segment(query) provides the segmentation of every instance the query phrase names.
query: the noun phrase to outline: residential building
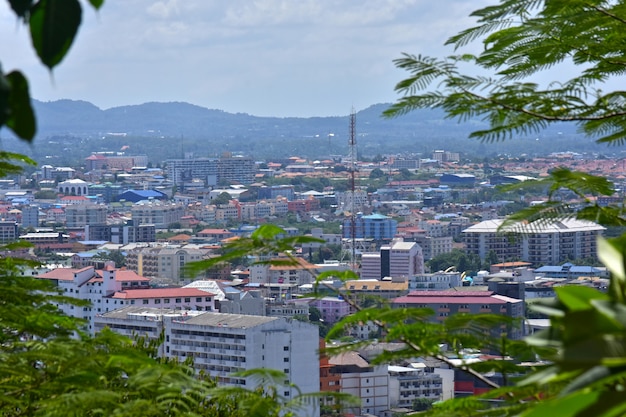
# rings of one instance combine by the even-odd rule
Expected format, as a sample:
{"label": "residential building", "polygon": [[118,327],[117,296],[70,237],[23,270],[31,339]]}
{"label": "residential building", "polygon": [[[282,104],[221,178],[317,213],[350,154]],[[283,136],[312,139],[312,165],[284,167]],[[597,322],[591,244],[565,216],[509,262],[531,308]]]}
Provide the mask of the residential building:
{"label": "residential building", "polygon": [[135,289],[148,289],[149,280],[131,271],[123,269],[116,269],[111,263],[107,263],[104,269],[98,270],[91,266],[80,269],[68,268],[60,268],[38,275],[37,278],[50,280],[54,282],[59,290],[63,295],[85,301],[89,301],[91,305],[82,307],[66,304],[57,305],[64,313],[70,316],[85,319],[87,323],[88,330],[93,333],[93,325],[95,316],[120,307],[124,304],[119,300],[110,298],[117,292]]}
{"label": "residential building", "polygon": [[416,368],[400,366],[388,366],[389,378],[389,400],[391,408],[407,408],[412,409],[414,400],[421,398],[436,401],[442,400],[443,395],[443,390],[442,377],[438,374],[433,372],[433,369],[426,367],[423,363],[419,363],[420,367]]}
{"label": "residential building", "polygon": [[178,223],[185,214],[185,206],[177,204],[161,203],[154,201],[141,203],[132,206],[131,213],[134,224],[137,226],[145,224],[149,224],[153,225],[158,229],[162,229],[166,228],[173,223]]}
{"label": "residential building", "polygon": [[336,375],[340,375],[340,380],[341,392],[352,395],[360,399],[360,405],[355,407],[351,407],[346,411],[354,413],[356,415],[380,415],[385,411],[389,409],[389,376],[386,365],[373,365],[356,352],[346,352],[329,358],[329,364],[332,365],[330,372]]}
{"label": "residential building", "polygon": [[153,277],[167,278],[174,281],[196,278],[186,275],[185,267],[188,263],[202,260],[211,251],[188,248],[157,247],[131,249],[127,255],[127,268],[136,272],[141,275]]}
{"label": "residential building", "polygon": [[107,218],[107,208],[105,205],[91,204],[82,204],[80,205],[70,205],[65,208],[66,224],[67,228],[83,228],[87,225],[99,225],[106,224]]}
{"label": "residential building", "polygon": [[[262,381],[255,377],[236,376],[232,373],[261,368],[278,370],[285,373],[286,379],[278,394],[290,399],[301,393],[319,392],[319,358],[317,352],[319,341],[319,331],[315,325],[288,318],[241,315],[210,312],[183,312],[170,309],[157,309],[140,306],[131,306],[103,314],[97,318],[96,330],[106,327],[125,335],[145,335],[156,340],[163,331],[165,339],[159,349],[160,355],[182,361],[192,357],[195,369],[205,372],[207,377],[216,379],[219,384],[233,385],[255,390]],[[319,415],[318,405],[311,401],[303,412],[313,416]]]}
{"label": "residential building", "polygon": [[[491,291],[412,291],[407,295],[396,298],[392,302],[392,306],[398,308],[406,308],[415,307],[432,309],[435,313],[433,320],[442,321],[447,317],[459,313],[467,313],[472,314],[485,313],[503,315],[516,319],[522,319],[525,313],[524,301],[496,294]],[[507,338],[518,340],[523,336],[523,330],[518,326],[510,326],[506,327]]]}
{"label": "residential building", "polygon": [[405,280],[410,277],[424,272],[424,260],[421,248],[416,242],[405,242],[401,240],[394,240],[388,245],[383,245],[378,253],[363,253],[361,261],[361,279],[373,279],[380,280],[387,277],[398,279],[404,278]]}
{"label": "residential building", "polygon": [[126,245],[130,243],[147,242],[156,242],[156,227],[152,224],[143,224],[135,227],[130,220],[129,224],[121,225],[108,225],[104,224],[96,225],[85,225],[85,240],[98,241],[105,241],[113,243]]}
{"label": "residential building", "polygon": [[344,238],[370,238],[376,240],[390,240],[396,235],[397,227],[397,222],[390,218],[381,214],[364,215],[358,214],[354,219],[350,218],[344,219],[342,223],[342,234]]}
{"label": "residential building", "polygon": [[208,186],[215,186],[218,182],[218,160],[214,158],[190,158],[186,159],[173,159],[166,161],[167,167],[167,173],[170,180],[178,187],[184,187],[186,183],[191,183],[194,179],[198,179],[204,184]]}
{"label": "residential building", "polygon": [[14,221],[0,221],[0,242],[3,243],[12,242],[18,239],[19,234],[18,229],[18,224]]}
{"label": "residential building", "polygon": [[141,305],[142,307],[169,308],[183,310],[206,311],[216,311],[214,294],[195,288],[186,288],[160,288],[138,289],[125,289],[115,292],[110,298],[119,302],[120,305]]}
{"label": "residential building", "polygon": [[410,278],[409,279],[409,290],[436,291],[442,291],[454,288],[460,287],[462,283],[461,280],[461,274],[458,272],[448,272],[440,271],[435,273],[426,273],[418,274]]}
{"label": "residential building", "polygon": [[543,222],[524,225],[516,225],[501,231],[502,219],[484,221],[469,227],[462,232],[468,253],[475,253],[484,261],[492,250],[500,261],[515,261],[520,260],[529,262],[535,265],[554,265],[570,259],[597,259],[597,237],[602,234],[605,228],[593,222],[574,219],[563,219],[548,223]]}

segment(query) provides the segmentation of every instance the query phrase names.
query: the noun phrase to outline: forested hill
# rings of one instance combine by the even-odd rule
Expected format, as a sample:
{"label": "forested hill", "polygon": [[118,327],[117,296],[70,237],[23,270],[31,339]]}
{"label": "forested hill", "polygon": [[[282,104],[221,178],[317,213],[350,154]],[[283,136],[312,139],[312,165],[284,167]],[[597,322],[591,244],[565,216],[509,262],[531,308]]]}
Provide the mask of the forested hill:
{"label": "forested hill", "polygon": [[[183,102],[155,103],[117,107],[103,110],[88,102],[68,100],[45,102],[33,100],[38,121],[37,146],[25,152],[39,160],[43,154],[49,157],[51,143],[58,151],[59,143],[78,153],[77,157],[83,158],[93,151],[119,150],[119,145],[130,145],[133,152],[147,153],[151,160],[157,161],[171,157],[179,157],[190,151],[199,156],[213,156],[225,151],[244,151],[257,158],[282,157],[297,155],[315,158],[333,154],[347,154],[349,127],[349,109],[343,116],[306,118],[286,117],[260,117],[242,113],[229,113],[221,110],[209,109]],[[464,153],[469,156],[486,156],[502,153],[516,154],[529,153],[538,154],[569,150],[582,152],[599,148],[593,142],[578,135],[574,126],[562,124],[526,138],[521,138],[494,144],[485,144],[468,139],[469,133],[487,125],[478,119],[461,123],[446,118],[441,110],[421,110],[393,119],[386,119],[380,115],[390,104],[377,104],[357,112],[356,130],[358,153],[363,157],[394,153],[421,153],[426,156],[436,148]],[[8,131],[2,131],[4,148],[15,147],[17,151],[23,151],[22,147],[7,139]]]}

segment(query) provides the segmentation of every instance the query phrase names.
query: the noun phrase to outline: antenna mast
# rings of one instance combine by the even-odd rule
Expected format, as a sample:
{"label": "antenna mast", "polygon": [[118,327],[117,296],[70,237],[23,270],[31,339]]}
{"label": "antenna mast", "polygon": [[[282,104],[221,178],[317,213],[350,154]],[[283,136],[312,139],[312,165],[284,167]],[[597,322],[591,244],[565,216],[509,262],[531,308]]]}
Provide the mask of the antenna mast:
{"label": "antenna mast", "polygon": [[351,246],[351,268],[354,273],[357,270],[356,265],[356,210],[357,208],[355,196],[356,197],[355,187],[356,165],[357,154],[356,149],[356,114],[354,108],[352,108],[349,125],[349,155],[350,159],[349,180],[351,207],[350,211],[351,215],[351,235],[352,239]]}

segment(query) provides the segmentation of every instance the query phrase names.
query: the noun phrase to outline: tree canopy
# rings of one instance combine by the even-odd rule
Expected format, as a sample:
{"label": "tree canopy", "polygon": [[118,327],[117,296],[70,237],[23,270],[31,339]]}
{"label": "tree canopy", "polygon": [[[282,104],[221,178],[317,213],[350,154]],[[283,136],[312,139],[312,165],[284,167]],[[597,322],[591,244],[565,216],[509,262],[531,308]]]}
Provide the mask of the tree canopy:
{"label": "tree canopy", "polygon": [[[626,136],[626,93],[616,88],[606,88],[622,77],[626,68],[626,2],[621,0],[502,0],[497,3],[472,12],[478,23],[452,37],[446,42],[455,48],[456,54],[443,58],[406,54],[395,62],[398,67],[409,72],[410,76],[397,84],[396,90],[404,95],[384,113],[391,118],[421,108],[441,108],[451,117],[462,121],[481,117],[488,127],[473,132],[471,137],[487,142],[514,138],[538,132],[550,124],[567,122],[577,124],[580,130],[601,144],[622,145]],[[623,348],[626,337],[626,280],[625,267],[626,236],[599,241],[599,254],[602,261],[614,274],[606,294],[594,289],[574,286],[558,288],[556,300],[539,300],[532,307],[551,318],[551,327],[526,339],[528,346],[554,349],[539,356],[542,360],[534,370],[514,386],[496,389],[487,394],[436,405],[430,413],[445,415],[466,414],[543,416],[552,414],[562,416],[604,416],[623,415],[626,410],[623,391],[626,381],[626,355]],[[542,181],[548,191],[549,202],[523,210],[512,217],[512,221],[549,221],[556,218],[573,216],[609,225],[624,225],[622,206],[599,207],[594,197],[613,194],[616,188],[605,178],[565,169],[555,169]],[[565,188],[581,199],[577,205],[567,205],[554,195]],[[462,52],[474,41],[482,42],[481,52],[477,54]],[[490,408],[485,401],[497,399],[502,407]],[[540,77],[553,76],[554,82],[539,82]]]}

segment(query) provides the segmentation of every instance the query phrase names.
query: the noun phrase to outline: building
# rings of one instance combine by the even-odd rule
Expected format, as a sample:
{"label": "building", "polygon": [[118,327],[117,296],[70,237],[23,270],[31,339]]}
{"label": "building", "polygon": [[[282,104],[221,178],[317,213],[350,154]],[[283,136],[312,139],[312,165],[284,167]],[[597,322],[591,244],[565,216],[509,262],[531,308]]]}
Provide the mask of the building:
{"label": "building", "polygon": [[518,224],[501,231],[502,219],[484,221],[466,229],[462,232],[468,253],[475,253],[484,261],[489,253],[493,252],[500,261],[527,261],[534,265],[554,265],[570,259],[597,259],[597,237],[602,234],[605,228],[593,222],[574,219],[563,219],[548,223],[539,222],[525,225]]}
{"label": "building", "polygon": [[218,164],[218,160],[214,158],[191,158],[187,159],[173,159],[166,161],[168,178],[178,187],[184,187],[186,183],[192,183],[193,180],[200,180],[204,185],[211,186],[217,185]]}
{"label": "building", "polygon": [[164,193],[157,190],[127,190],[117,195],[116,200],[119,201],[123,200],[128,201],[135,203],[146,200],[159,200],[163,201],[168,199],[168,196]]}
{"label": "building", "polygon": [[397,229],[397,222],[390,218],[381,214],[363,215],[359,213],[354,219],[354,225],[351,218],[344,219],[342,223],[342,236],[349,239],[353,238],[370,238],[376,240],[390,240],[396,235]]}
{"label": "building", "polygon": [[352,395],[360,399],[360,405],[356,407],[345,410],[356,415],[380,415],[385,411],[389,409],[389,376],[386,365],[371,365],[369,362],[356,352],[347,352],[329,358],[329,363],[332,367],[329,372],[340,376],[340,380],[341,392]]}
{"label": "building", "polygon": [[127,255],[127,268],[143,276],[154,277],[167,278],[174,281],[178,281],[195,278],[186,276],[185,266],[189,263],[199,261],[209,254],[209,250],[205,250],[189,248],[157,247],[131,249]]}
{"label": "building", "polygon": [[83,228],[87,225],[97,225],[106,224],[107,216],[107,208],[105,205],[89,204],[81,204],[79,205],[70,205],[65,207],[66,225],[69,228]]}
{"label": "building", "polygon": [[[289,399],[301,393],[313,393],[319,391],[319,358],[317,352],[319,341],[319,331],[316,325],[286,318],[242,315],[208,312],[183,312],[170,309],[146,308],[142,306],[130,306],[115,311],[103,314],[97,318],[96,330],[108,327],[117,332],[130,336],[135,334],[155,339],[163,332],[164,340],[159,349],[160,355],[182,361],[191,358],[196,369],[204,372],[207,377],[216,379],[219,384],[233,385],[249,389],[256,389],[263,382],[255,377],[234,376],[232,373],[261,368],[278,370],[285,373],[285,385],[280,387],[279,395]],[[319,415],[316,402],[310,402],[305,415]]]}
{"label": "building", "polygon": [[151,288],[147,289],[125,289],[115,292],[110,298],[119,302],[120,305],[141,305],[142,307],[167,308],[182,310],[207,311],[216,311],[214,294],[195,288]]}
{"label": "building", "polygon": [[0,221],[0,242],[3,243],[12,242],[18,239],[19,234],[18,229],[18,224],[14,221]]}
{"label": "building", "polygon": [[134,205],[131,209],[131,215],[135,226],[146,224],[154,225],[158,229],[168,228],[173,223],[178,223],[185,214],[185,209],[184,205],[163,203],[153,201]]}
{"label": "building", "polygon": [[437,401],[441,400],[443,396],[443,388],[442,377],[427,367],[423,363],[419,363],[420,367],[416,368],[397,366],[388,366],[389,378],[389,400],[391,408],[407,408],[412,409],[414,400],[421,398]]}
{"label": "building", "polygon": [[[407,295],[396,298],[392,302],[392,306],[396,308],[408,308],[412,307],[432,309],[435,314],[432,320],[441,321],[450,316],[460,313],[477,314],[482,313],[503,315],[516,319],[523,319],[525,312],[524,301],[496,294],[491,291],[412,291]],[[523,335],[523,329],[519,326],[508,326],[506,336],[510,339],[519,340]]]}
{"label": "building", "polygon": [[274,186],[263,186],[258,188],[257,193],[257,198],[260,200],[274,200],[279,197],[286,198],[289,202],[295,199],[294,185],[276,185]]}
{"label": "building", "polygon": [[82,180],[78,179],[69,179],[58,184],[57,189],[60,194],[68,195],[83,196],[88,195],[88,183]]}
{"label": "building", "polygon": [[150,224],[143,224],[135,227],[130,220],[131,224],[121,225],[108,225],[104,224],[96,225],[85,225],[85,240],[96,241],[103,241],[125,245],[130,243],[147,242],[156,242],[156,229],[154,225]]}
{"label": "building", "polygon": [[424,260],[421,248],[416,242],[406,242],[399,240],[394,240],[391,244],[382,246],[378,253],[363,253],[361,261],[361,279],[373,279],[380,280],[384,278],[389,277],[396,279],[404,278],[405,280],[415,275],[424,273]]}
{"label": "building", "polygon": [[440,272],[426,274],[426,273],[415,275],[409,279],[409,290],[436,291],[442,291],[462,286],[460,272],[448,272],[438,271]]}
{"label": "building", "polygon": [[37,278],[50,280],[55,283],[61,294],[84,301],[89,301],[91,305],[82,307],[66,304],[56,304],[68,316],[86,319],[88,330],[93,333],[94,318],[98,315],[121,307],[123,303],[119,300],[110,298],[117,292],[135,289],[148,289],[149,280],[129,270],[113,268],[112,263],[108,263],[103,270],[96,270],[92,265],[81,269],[67,268],[60,268],[38,275]]}

